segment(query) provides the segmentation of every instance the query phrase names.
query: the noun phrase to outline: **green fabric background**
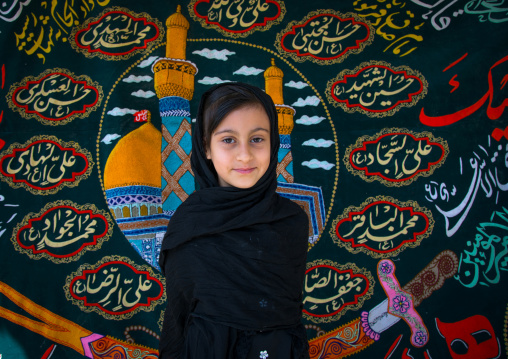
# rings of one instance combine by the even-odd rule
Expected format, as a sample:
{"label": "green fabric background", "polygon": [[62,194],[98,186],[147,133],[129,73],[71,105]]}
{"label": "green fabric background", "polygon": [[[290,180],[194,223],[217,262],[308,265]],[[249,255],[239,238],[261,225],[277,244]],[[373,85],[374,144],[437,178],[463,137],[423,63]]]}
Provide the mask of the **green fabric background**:
{"label": "green fabric background", "polygon": [[[324,117],[320,124],[307,126],[297,122],[291,135],[295,183],[322,188],[325,226],[317,241],[309,250],[308,262],[329,260],[343,265],[353,264],[371,274],[375,283],[370,297],[357,310],[347,310],[337,319],[324,324],[307,320],[309,340],[347,324],[386,299],[376,273],[379,260],[363,252],[355,253],[335,243],[330,233],[334,221],[350,206],[360,207],[368,198],[379,196],[391,197],[403,202],[414,201],[430,211],[435,222],[432,233],[414,248],[406,248],[393,257],[398,281],[403,287],[443,250],[452,250],[462,261],[478,236],[481,224],[492,223],[493,212],[503,213],[504,220],[498,216],[495,234],[500,238],[496,243],[484,244],[484,260],[491,261],[491,273],[498,271],[498,278],[489,282],[482,277],[471,289],[452,277],[416,308],[429,332],[429,341],[422,349],[410,345],[410,328],[402,320],[382,333],[380,340],[353,356],[359,358],[384,358],[392,351],[392,358],[406,358],[408,347],[413,358],[458,358],[437,330],[436,319],[452,324],[479,314],[491,323],[501,357],[506,357],[508,318],[508,273],[508,206],[506,189],[501,185],[508,182],[508,114],[505,110],[495,121],[488,117],[488,106],[504,108],[507,100],[508,52],[508,3],[501,1],[494,5],[486,1],[394,1],[369,0],[347,1],[284,1],[286,12],[282,20],[265,31],[251,31],[246,37],[230,37],[212,27],[205,27],[190,15],[186,2],[166,1],[75,1],[12,1],[1,5],[0,28],[1,104],[0,126],[1,152],[15,143],[23,144],[35,136],[55,136],[65,142],[74,141],[90,153],[95,164],[90,175],[74,187],[63,187],[54,194],[37,195],[23,188],[15,188],[6,181],[0,181],[0,280],[45,308],[91,331],[124,340],[126,327],[141,325],[158,334],[163,302],[147,312],[142,310],[125,320],[109,320],[96,312],[86,313],[66,298],[64,286],[66,278],[84,264],[95,264],[107,256],[119,255],[141,266],[146,264],[115,223],[111,237],[104,241],[100,249],[87,251],[76,261],[57,264],[45,258],[35,260],[15,249],[11,240],[14,228],[30,213],[37,213],[49,202],[68,200],[81,205],[93,204],[100,210],[109,211],[102,183],[105,163],[114,146],[102,142],[105,135],[115,133],[123,137],[140,126],[131,115],[116,117],[106,115],[115,107],[145,109],[151,112],[153,125],[160,130],[159,102],[156,96],[141,98],[130,96],[131,92],[140,89],[154,92],[153,81],[133,85],[120,80],[130,75],[154,77],[150,67],[137,66],[152,56],[165,57],[165,37],[158,45],[123,59],[111,60],[96,56],[88,57],[54,35],[52,44],[47,49],[49,27],[56,33],[59,27],[51,11],[61,14],[74,12],[75,26],[81,26],[86,20],[98,17],[104,10],[117,6],[137,14],[144,13],[164,24],[179,3],[190,25],[186,55],[200,69],[195,78],[195,92],[189,108],[194,119],[200,95],[210,86],[199,82],[207,76],[247,82],[264,88],[263,72],[249,76],[232,74],[243,66],[266,70],[272,58],[284,74],[284,83],[301,81],[311,85],[300,90],[284,86],[284,103],[296,109],[295,121],[303,115]],[[427,132],[447,142],[449,153],[444,162],[429,177],[421,176],[407,185],[395,185],[377,180],[367,181],[349,170],[343,160],[348,147],[354,145],[360,136],[373,136],[390,127],[418,133]],[[326,95],[328,82],[343,72],[369,62],[405,66],[423,75],[428,84],[427,94],[420,100],[387,116],[373,117],[357,111],[351,113],[333,105]],[[37,77],[47,69],[66,69],[76,75],[86,75],[101,86],[104,94],[101,104],[86,117],[78,117],[63,125],[49,125],[32,118],[24,118],[7,104],[11,86],[29,76]],[[375,32],[372,43],[358,53],[351,53],[342,61],[326,65],[309,60],[297,61],[280,52],[275,44],[277,36],[293,21],[301,22],[311,11],[328,10],[359,15],[371,23]],[[3,358],[41,358],[54,342],[0,317],[0,353]],[[474,176],[470,161],[477,156],[490,160],[495,151],[498,155],[495,161],[487,162],[472,205],[464,222],[452,236],[447,237],[445,217],[435,208],[453,209],[466,197]],[[491,98],[462,120],[440,127],[427,126],[420,121],[422,108],[429,117],[451,114],[477,103],[490,89],[494,88]],[[416,33],[423,39],[410,45],[416,49],[404,56],[393,52],[386,37],[391,33],[397,38]],[[449,201],[431,202],[426,187],[432,182],[445,184],[450,193]],[[36,52],[29,51],[35,40],[22,47],[20,35],[27,22],[32,26],[34,40],[44,31],[44,39]],[[226,61],[206,59],[194,52],[205,48],[235,52]],[[157,348],[157,339],[146,333],[136,331],[131,333],[136,344]],[[79,353],[57,342],[52,358],[80,358]],[[298,99],[319,95],[321,102],[316,106],[296,107]],[[310,147],[302,144],[311,138],[335,141],[330,147]],[[333,164],[331,169],[312,169],[302,164],[313,159]],[[430,19],[441,10],[435,21],[446,15],[450,24],[439,30]],[[0,306],[18,312],[19,308],[0,293]],[[498,185],[488,178],[488,170],[497,171]],[[498,140],[491,137],[495,128],[505,132]],[[500,64],[492,72],[492,83],[489,87],[489,71],[499,60]],[[46,24],[41,20],[33,27],[33,20],[47,15]],[[392,27],[385,20],[394,13]],[[486,10],[483,14],[472,13],[474,8]],[[401,335],[397,349],[390,349]],[[90,11],[83,11],[86,2]],[[467,54],[461,61],[447,67]],[[455,185],[456,195],[450,195]]]}

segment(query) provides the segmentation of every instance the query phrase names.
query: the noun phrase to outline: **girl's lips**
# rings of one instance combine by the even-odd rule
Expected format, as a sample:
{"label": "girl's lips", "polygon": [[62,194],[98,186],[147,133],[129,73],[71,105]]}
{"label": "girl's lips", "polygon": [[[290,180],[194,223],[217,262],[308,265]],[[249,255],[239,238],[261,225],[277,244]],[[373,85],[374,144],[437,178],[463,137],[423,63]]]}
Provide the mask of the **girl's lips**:
{"label": "girl's lips", "polygon": [[238,168],[234,170],[237,172],[243,174],[248,174],[252,172],[256,168]]}

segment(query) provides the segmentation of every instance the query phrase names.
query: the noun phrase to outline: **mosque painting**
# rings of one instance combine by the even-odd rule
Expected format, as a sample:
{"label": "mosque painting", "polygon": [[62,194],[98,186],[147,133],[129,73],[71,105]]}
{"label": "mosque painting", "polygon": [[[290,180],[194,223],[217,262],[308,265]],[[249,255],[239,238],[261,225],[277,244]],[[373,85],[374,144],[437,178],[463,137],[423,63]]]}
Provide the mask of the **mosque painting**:
{"label": "mosque painting", "polygon": [[[143,259],[156,268],[161,243],[168,223],[175,210],[195,190],[194,179],[190,166],[192,124],[201,94],[214,84],[231,81],[247,82],[264,89],[273,99],[278,114],[280,141],[277,175],[278,179],[278,193],[298,203],[309,215],[309,247],[313,246],[319,238],[327,218],[323,193],[333,201],[333,184],[337,181],[338,165],[312,158],[294,158],[292,152],[294,128],[301,129],[297,136],[298,146],[309,146],[309,153],[329,158],[336,153],[336,139],[301,138],[312,134],[304,128],[315,126],[328,126],[325,105],[320,97],[310,94],[304,98],[299,91],[309,93],[311,88],[303,76],[286,61],[266,49],[260,49],[251,64],[246,56],[235,56],[252,47],[247,42],[235,41],[227,44],[194,40],[187,37],[190,25],[178,6],[177,11],[166,20],[167,41],[164,55],[157,46],[122,74],[109,94],[104,111],[98,141],[101,178],[106,201],[118,227]],[[299,184],[299,176],[309,178],[308,183],[320,178],[316,183]],[[298,99],[290,105],[285,103],[285,94]],[[321,171],[323,176],[304,176],[310,171]],[[228,78],[219,78],[214,73],[229,74]],[[262,70],[252,65],[266,63]],[[187,53],[191,53],[191,60],[187,59]],[[331,133],[336,138],[333,127]]]}

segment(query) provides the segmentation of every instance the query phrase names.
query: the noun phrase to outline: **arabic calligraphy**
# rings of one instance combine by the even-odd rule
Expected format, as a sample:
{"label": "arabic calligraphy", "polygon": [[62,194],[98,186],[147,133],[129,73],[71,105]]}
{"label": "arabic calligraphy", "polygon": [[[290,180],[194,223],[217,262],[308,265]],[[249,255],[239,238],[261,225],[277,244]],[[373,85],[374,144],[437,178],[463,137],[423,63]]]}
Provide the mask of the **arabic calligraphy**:
{"label": "arabic calligraphy", "polygon": [[95,82],[85,75],[77,76],[64,69],[48,69],[36,78],[29,76],[23,79],[21,83],[16,83],[11,86],[8,96],[8,103],[12,110],[17,111],[25,118],[33,117],[45,124],[54,125],[59,125],[68,123],[77,117],[87,117],[91,111],[97,109],[103,97],[102,88]]}
{"label": "arabic calligraphy", "polygon": [[360,269],[352,263],[341,265],[331,261],[325,260],[319,260],[308,264],[304,282],[303,313],[305,318],[317,323],[325,323],[337,320],[343,314],[350,309],[357,309],[361,307],[366,299],[370,298],[373,291],[374,281],[370,273],[363,269]]}
{"label": "arabic calligraphy", "polygon": [[508,4],[505,4],[505,0],[498,1],[494,2],[493,1],[477,0],[472,0],[465,5],[464,10],[466,13],[471,14],[478,15],[481,22],[489,21],[493,23],[500,23],[508,21]]}
{"label": "arabic calligraphy", "polygon": [[420,6],[425,9],[422,18],[427,21],[431,14],[430,23],[435,30],[441,31],[448,27],[452,21],[451,16],[456,18],[464,13],[478,16],[480,22],[502,23],[508,21],[508,4],[505,4],[505,0],[497,1],[473,0],[466,3],[463,7],[459,0],[434,0],[432,5],[429,1],[415,0],[410,0],[415,4]]}
{"label": "arabic calligraphy", "polygon": [[[423,41],[423,36],[419,35],[421,29],[425,22],[420,20],[412,11],[407,9],[405,0],[401,2],[394,0],[390,1],[382,0],[355,0],[353,3],[354,9],[360,17],[369,20],[377,32],[375,33],[390,44],[382,51],[384,52],[391,50],[392,54],[402,57],[409,55],[418,48],[418,44]],[[409,32],[414,30],[411,34]]]}
{"label": "arabic calligraphy", "polygon": [[352,173],[358,174],[366,181],[378,180],[387,186],[400,185],[407,185],[420,176],[428,176],[433,173],[436,168],[442,165],[449,152],[447,143],[440,138],[435,139],[431,133],[423,133],[417,134],[404,129],[391,128],[393,129],[385,129],[380,133],[370,136],[364,136],[358,139],[355,145],[350,146],[347,150],[344,159],[345,164]]}
{"label": "arabic calligraphy", "polygon": [[[480,315],[474,315],[453,323],[442,322],[439,318],[435,318],[436,326],[440,334],[446,341],[450,356],[453,359],[497,358],[501,357],[502,352],[499,337],[497,337],[494,329],[491,323],[487,317]],[[454,343],[461,343],[461,346],[467,348],[467,352],[464,353],[454,350]]]}
{"label": "arabic calligraphy", "polygon": [[410,107],[426,95],[428,86],[426,81],[420,73],[406,66],[394,67],[387,63],[370,61],[372,62],[361,64],[353,70],[344,70],[335,78],[328,81],[326,94],[330,103],[337,107],[342,107],[345,111],[350,113],[358,111],[371,117],[378,117],[391,116],[403,106]]}
{"label": "arabic calligraphy", "polygon": [[414,248],[419,245],[423,238],[428,237],[432,231],[434,222],[431,212],[425,208],[420,207],[415,201],[400,202],[390,197],[379,196],[369,198],[359,207],[350,206],[333,223],[330,233],[334,242],[338,245],[344,247],[349,251],[353,253],[363,252],[375,258],[385,258],[397,255],[408,247]]}
{"label": "arabic calligraphy", "polygon": [[309,13],[301,22],[292,21],[282,32],[278,34],[275,44],[281,54],[290,56],[297,61],[311,60],[319,64],[331,64],[341,62],[351,53],[358,53],[362,51],[364,47],[372,43],[374,35],[374,31],[370,24],[364,20],[363,21],[355,14],[350,13],[344,14],[331,10],[322,10]]}
{"label": "arabic calligraphy", "polygon": [[[51,53],[52,48],[60,42],[67,43],[67,35],[71,29],[85,19],[89,13],[95,9],[96,5],[103,7],[109,4],[109,0],[93,0],[81,1],[53,0],[50,7],[47,1],[40,1],[40,8],[25,16],[25,20],[22,28],[18,33],[14,32],[17,47],[19,51],[24,51],[28,55],[35,55],[44,62],[47,54]],[[20,4],[28,4],[29,0],[26,0]],[[18,12],[17,16],[21,15]]]}
{"label": "arabic calligraphy", "polygon": [[9,5],[4,3],[0,12],[0,19],[5,21],[8,22],[12,22],[19,18],[23,10],[23,7],[28,5],[29,4],[31,0],[13,0],[10,6]]}
{"label": "arabic calligraphy", "polygon": [[429,20],[429,15],[433,15],[430,18],[430,22],[432,26],[435,30],[441,31],[448,27],[451,23],[450,15],[453,15],[453,17],[458,17],[464,13],[463,9],[456,5],[460,0],[434,0],[434,4],[428,4],[429,1],[415,0],[410,0],[415,4],[420,6],[425,9],[421,17],[425,20]]}
{"label": "arabic calligraphy", "polygon": [[464,286],[468,288],[472,288],[478,285],[489,286],[500,283],[501,271],[508,271],[508,209],[504,207],[498,211],[494,211],[491,215],[489,221],[480,223],[476,228],[475,239],[466,241],[466,247],[460,255],[459,266],[459,270],[455,278]]}
{"label": "arabic calligraphy", "polygon": [[79,206],[70,201],[57,201],[46,205],[38,214],[30,213],[15,228],[11,240],[18,251],[26,254],[33,259],[45,258],[57,263],[76,261],[86,251],[99,249],[104,241],[110,238],[113,228],[111,217],[106,211],[98,210],[93,204],[88,204]]}
{"label": "arabic calligraphy", "polygon": [[[453,185],[441,182],[431,181],[425,185],[426,196],[426,200],[435,204],[436,210],[444,216],[445,222],[446,235],[449,237],[453,236],[460,228],[464,222],[477,198],[478,193],[481,188],[486,198],[494,198],[497,205],[501,192],[508,191],[508,179],[505,173],[508,166],[508,145],[503,146],[499,144],[492,145],[490,138],[487,146],[478,145],[478,148],[469,159],[469,166],[473,170],[467,191],[462,199],[454,200],[459,193],[466,191]],[[460,169],[460,175],[466,173],[467,166],[463,166],[462,158],[459,159]],[[459,204],[455,204],[455,203],[460,200]],[[453,203],[451,206],[447,203]]]}
{"label": "arabic calligraphy", "polygon": [[151,118],[151,112],[148,110],[142,110],[135,113],[134,114],[134,122],[149,122]]}
{"label": "arabic calligraphy", "polygon": [[91,154],[85,149],[81,149],[77,142],[66,143],[53,136],[47,136],[42,139],[35,137],[24,144],[14,143],[0,155],[0,172],[5,176],[0,178],[8,183],[13,188],[23,187],[35,194],[53,194],[65,186],[74,187],[78,185],[81,180],[89,176],[94,164]]}
{"label": "arabic calligraphy", "polygon": [[189,12],[194,19],[200,22],[202,26],[215,29],[226,36],[235,37],[244,37],[256,30],[266,31],[273,25],[279,23],[284,17],[286,10],[283,2],[278,0],[192,0],[188,6]]}
{"label": "arabic calligraphy", "polygon": [[14,220],[18,213],[17,212],[19,204],[9,203],[4,203],[6,197],[0,194],[0,203],[3,208],[2,209],[0,219],[0,239],[7,230],[7,225],[13,225],[10,223]]}
{"label": "arabic calligraphy", "polygon": [[[310,358],[314,359],[331,357],[346,357],[359,352],[365,349],[372,344],[379,341],[381,337],[381,333],[393,326],[400,319],[394,316],[387,320],[388,310],[388,299],[385,299],[369,311],[362,311],[359,317],[325,334],[320,334],[309,342],[309,350]],[[458,265],[458,258],[451,250],[445,250],[439,254],[402,289],[412,295],[414,300],[413,306],[417,307],[423,299],[428,298],[436,290],[443,286],[444,280],[456,273]],[[377,264],[382,273],[387,273],[394,270],[395,266],[386,262]],[[402,335],[400,335],[384,357],[388,358],[394,353],[396,348],[401,348],[398,344]],[[392,304],[397,304],[399,309],[408,308],[405,304],[407,299],[403,301],[401,297]],[[407,359],[412,357],[403,354],[402,358]],[[398,281],[396,285],[400,288]],[[410,353],[406,348],[405,352]]]}
{"label": "arabic calligraphy", "polygon": [[[424,108],[421,109],[420,116],[420,122],[428,126],[437,127],[446,126],[459,121],[469,116],[477,111],[488,101],[488,106],[486,112],[488,118],[492,120],[496,120],[500,118],[508,104],[508,98],[502,95],[504,86],[506,85],[506,73],[508,73],[508,56],[505,57],[496,62],[489,70],[489,72],[486,77],[488,88],[487,92],[475,103],[465,108],[454,113],[433,117],[424,113]],[[501,103],[495,103],[499,98],[501,98]]]}
{"label": "arabic calligraphy", "polygon": [[82,26],[74,28],[70,36],[70,42],[75,50],[80,52],[89,57],[99,56],[103,59],[110,60],[114,60],[125,59],[135,54],[148,49],[153,46],[158,38],[163,40],[164,29],[161,23],[157,20],[152,18],[147,14],[135,14],[126,9],[116,7],[111,10],[107,10],[97,18],[88,19]]}
{"label": "arabic calligraphy", "polygon": [[75,272],[68,276],[66,282],[66,292],[67,298],[84,311],[89,312],[94,311],[109,319],[121,320],[129,318],[140,310],[152,311],[156,305],[161,304],[165,296],[164,286],[159,275],[154,274],[151,268],[146,265],[138,265],[127,258],[117,256],[104,257],[102,261],[93,266],[86,264],[82,266]]}

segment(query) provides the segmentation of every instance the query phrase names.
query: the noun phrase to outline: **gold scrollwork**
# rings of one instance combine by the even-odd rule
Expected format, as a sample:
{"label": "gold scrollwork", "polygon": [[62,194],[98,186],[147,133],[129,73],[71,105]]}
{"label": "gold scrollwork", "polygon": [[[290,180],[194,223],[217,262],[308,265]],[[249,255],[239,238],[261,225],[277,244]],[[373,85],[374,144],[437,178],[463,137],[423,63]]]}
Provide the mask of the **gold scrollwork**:
{"label": "gold scrollwork", "polygon": [[[383,61],[377,61],[373,60],[371,61],[362,63],[352,70],[346,69],[342,71],[334,78],[328,81],[325,92],[329,103],[336,107],[341,107],[346,113],[353,113],[357,111],[367,116],[379,118],[392,116],[403,107],[412,107],[427,94],[428,88],[428,82],[421,73],[404,65],[402,66],[395,67],[390,64]],[[421,83],[421,90],[418,94],[413,94],[410,101],[399,102],[394,106],[392,108],[385,111],[370,111],[360,107],[361,106],[348,106],[348,104],[344,102],[339,102],[333,98],[332,93],[334,84],[345,79],[346,76],[356,74],[368,67],[373,67],[376,66],[384,67],[391,70],[392,73],[403,72],[412,77],[417,78]]]}
{"label": "gold scrollwork", "polygon": [[[95,205],[92,204],[78,205],[71,201],[67,200],[59,200],[54,202],[48,203],[37,213],[28,213],[24,218],[14,229],[11,238],[14,248],[19,252],[27,255],[34,260],[38,260],[45,258],[56,264],[69,263],[78,260],[82,255],[88,251],[95,251],[100,249],[105,241],[109,240],[112,234],[114,225],[110,214],[106,211],[97,209]],[[31,247],[37,246],[39,249],[36,254],[31,248],[25,248],[21,246],[17,239],[19,231],[24,227],[29,225],[33,219],[41,218],[45,213],[56,207],[62,206],[72,207],[78,211],[90,211],[95,215],[102,215],[106,220],[107,231],[101,236],[96,239],[97,242],[93,245],[87,245],[82,248],[75,254],[67,256],[56,256],[49,254],[49,251],[42,249],[43,242],[47,240],[47,236],[42,236],[43,240]],[[76,231],[75,236],[79,235],[78,231],[89,231],[94,228],[92,224],[87,228],[80,228],[83,224],[70,222],[76,219],[71,217],[57,232],[61,235],[66,232],[68,233],[72,226],[76,225]],[[55,242],[55,245],[61,248],[61,244]],[[75,243],[75,238],[68,242]],[[87,235],[94,234],[86,232]]]}
{"label": "gold scrollwork", "polygon": [[[319,10],[310,12],[300,21],[293,21],[288,24],[285,29],[278,33],[274,44],[280,54],[286,57],[289,57],[297,62],[301,62],[310,61],[320,65],[331,65],[343,62],[350,54],[358,54],[362,52],[366,46],[371,45],[374,39],[375,30],[368,20],[363,19],[354,13],[349,13],[343,14],[331,9]],[[323,57],[315,57],[308,55],[300,56],[294,51],[288,51],[283,48],[282,43],[283,37],[294,30],[294,28],[307,22],[312,18],[320,15],[324,16],[329,15],[343,19],[353,20],[355,22],[363,24],[368,29],[369,35],[365,40],[359,43],[357,48],[352,48],[348,49],[339,57],[327,59]],[[325,42],[332,44],[334,43],[324,38],[319,34],[314,40],[322,43]]]}
{"label": "gold scrollwork", "polygon": [[[354,254],[362,252],[374,258],[378,258],[383,259],[397,256],[408,248],[415,248],[419,246],[424,238],[428,238],[431,234],[435,225],[435,221],[430,210],[419,205],[416,201],[410,200],[403,202],[388,196],[379,195],[379,196],[367,198],[360,206],[350,206],[344,210],[342,214],[333,221],[329,233],[334,243]],[[375,251],[362,245],[354,245],[348,241],[346,242],[341,240],[336,233],[337,227],[340,221],[345,220],[349,218],[350,213],[363,213],[366,207],[377,202],[387,202],[402,208],[407,207],[412,209],[412,211],[424,214],[428,220],[428,224],[425,232],[415,236],[414,240],[409,241],[405,240],[402,241],[403,244],[388,252],[381,252]],[[408,228],[412,228],[411,218],[406,224]],[[390,219],[391,222],[395,222]]]}
{"label": "gold scrollwork", "polygon": [[[89,58],[97,57],[103,60],[125,60],[139,53],[149,52],[164,41],[165,37],[165,26],[157,19],[152,17],[146,13],[136,13],[126,8],[119,7],[115,6],[104,10],[101,14],[94,18],[89,18],[82,24],[73,28],[68,40],[74,50],[84,55]],[[84,48],[77,45],[75,40],[77,32],[87,28],[88,28],[91,23],[96,22],[109,12],[120,12],[125,13],[137,19],[146,19],[146,22],[153,23],[158,28],[159,34],[157,38],[146,43],[146,47],[140,47],[121,55],[110,55],[97,51],[91,52]]]}
{"label": "gold scrollwork", "polygon": [[[386,128],[381,131],[373,135],[365,135],[358,138],[355,144],[348,147],[343,158],[344,163],[349,172],[360,177],[367,182],[372,182],[377,180],[388,187],[400,187],[410,185],[420,177],[427,177],[433,174],[435,170],[443,165],[449,153],[448,142],[439,137],[435,137],[432,133],[426,131],[417,133],[403,128]],[[391,134],[393,133],[402,134],[408,134],[412,135],[416,138],[428,138],[430,142],[439,144],[445,149],[442,158],[438,163],[434,164],[426,171],[419,172],[414,176],[402,181],[390,181],[377,175],[367,175],[364,171],[353,168],[350,159],[351,153],[356,149],[361,148],[365,142],[370,142],[375,141],[384,135]]]}
{"label": "gold scrollwork", "polygon": [[76,176],[74,181],[60,181],[57,187],[46,190],[34,188],[30,186],[24,181],[15,181],[10,177],[4,176],[0,176],[0,179],[8,183],[11,188],[23,188],[35,195],[53,195],[63,188],[68,187],[73,188],[78,186],[81,181],[89,177],[94,165],[94,162],[92,156],[88,150],[80,147],[78,143],[72,141],[70,142],[64,142],[54,136],[41,136],[43,135],[33,137],[23,144],[14,143],[9,146],[10,147],[0,153],[0,162],[1,164],[4,157],[13,153],[15,149],[26,148],[31,144],[37,141],[46,140],[57,143],[64,148],[72,148],[78,153],[83,155],[87,159],[88,163],[85,172],[78,176]]}
{"label": "gold scrollwork", "polygon": [[[322,316],[313,315],[304,309],[302,313],[304,318],[315,323],[330,323],[336,321],[347,312],[351,310],[355,311],[361,308],[366,300],[367,300],[373,295],[375,283],[374,277],[367,269],[358,267],[353,263],[340,264],[328,259],[318,259],[307,263],[307,271],[312,268],[321,266],[328,269],[333,268],[336,273],[346,273],[341,276],[351,276],[346,272],[353,272],[353,281],[347,281],[343,280],[337,282],[329,280],[323,281],[324,277],[316,282],[316,288],[325,286],[330,282],[337,285],[343,282],[344,284],[338,288],[333,288],[337,293],[332,296],[338,299],[343,295],[355,288],[355,283],[354,278],[356,274],[359,277],[364,276],[367,280],[365,293],[358,297],[354,295],[357,300],[356,303],[344,305],[339,311],[334,314],[327,316]],[[330,304],[333,300],[330,298],[315,298],[316,301],[322,304],[329,300]],[[304,303],[306,298],[310,301],[304,289]],[[306,275],[305,283],[307,287],[307,276],[311,274],[309,271]],[[362,283],[364,278],[361,278]]]}
{"label": "gold scrollwork", "polygon": [[279,15],[276,19],[267,22],[265,26],[259,26],[262,24],[255,24],[246,31],[238,32],[228,31],[214,23],[210,23],[203,18],[196,15],[194,11],[194,7],[199,0],[191,0],[188,5],[188,10],[193,20],[200,23],[202,27],[215,30],[227,37],[234,38],[239,38],[246,37],[250,35],[256,31],[268,31],[271,27],[280,23],[286,14],[286,10],[284,2],[281,0],[270,0],[271,4],[276,2],[280,7],[280,11]]}
{"label": "gold scrollwork", "polygon": [[[77,76],[69,70],[61,68],[55,68],[46,70],[36,77],[32,76],[26,76],[21,82],[12,84],[6,98],[7,102],[9,106],[13,111],[17,111],[25,119],[33,118],[45,125],[55,126],[67,124],[76,118],[88,118],[91,112],[99,108],[103,98],[103,91],[98,82],[94,81],[86,75]],[[43,115],[35,111],[28,111],[23,107],[18,107],[15,103],[13,97],[15,92],[20,88],[27,86],[28,83],[34,83],[38,82],[50,74],[62,74],[67,76],[78,82],[85,82],[87,86],[92,87],[96,90],[98,95],[94,105],[92,106],[86,106],[86,110],[74,113],[60,120],[57,119],[53,120],[43,117]],[[42,93],[45,90],[40,90],[41,96],[46,96],[51,94],[49,93]],[[52,100],[57,104],[58,104],[58,100]],[[60,92],[61,88],[54,92]]]}
{"label": "gold scrollwork", "polygon": [[[141,311],[150,312],[154,311],[155,307],[165,302],[167,297],[166,292],[165,279],[159,274],[154,272],[150,266],[145,264],[141,265],[137,264],[127,257],[116,255],[103,257],[100,261],[93,265],[86,263],[82,265],[74,272],[67,276],[65,284],[63,288],[67,299],[80,308],[84,312],[95,312],[102,316],[108,320],[123,320],[132,318],[133,316]],[[103,265],[112,262],[121,262],[126,265],[134,268],[138,271],[146,272],[149,277],[157,280],[162,286],[159,300],[158,299],[150,301],[150,305],[146,306],[145,305],[137,306],[133,310],[123,314],[111,314],[104,311],[94,305],[84,305],[83,301],[75,299],[71,292],[71,285],[75,277],[82,276],[85,272],[89,272],[95,270]],[[134,281],[127,279],[120,281],[120,273],[115,273],[117,276],[117,282],[130,283],[134,285]],[[107,283],[102,283],[105,287],[109,282]],[[161,325],[161,319],[157,322]],[[121,289],[118,293],[122,293]],[[123,292],[124,296],[127,293]]]}

